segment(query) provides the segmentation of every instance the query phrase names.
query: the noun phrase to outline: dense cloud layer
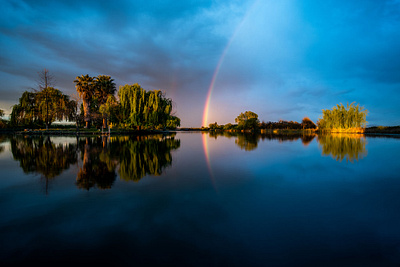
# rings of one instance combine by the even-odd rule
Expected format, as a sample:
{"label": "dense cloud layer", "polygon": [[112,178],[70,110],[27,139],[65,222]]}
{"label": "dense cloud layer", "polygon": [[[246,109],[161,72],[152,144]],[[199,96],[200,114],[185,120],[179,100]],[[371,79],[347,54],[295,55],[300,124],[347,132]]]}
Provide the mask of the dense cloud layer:
{"label": "dense cloud layer", "polygon": [[5,0],[0,11],[0,107],[9,113],[11,105],[17,102],[22,92],[36,86],[37,72],[46,67],[56,77],[56,87],[69,95],[75,92],[73,81],[77,75],[86,74],[96,76],[100,74],[112,75],[118,85],[139,83],[146,89],[162,89],[175,102],[176,113],[182,120],[182,126],[200,126],[207,94],[219,61],[224,56],[215,83],[210,104],[209,123],[216,121],[221,124],[232,122],[241,111],[251,110],[259,114],[260,120],[275,121],[280,119],[300,121],[305,115],[316,121],[322,109],[330,108],[336,104],[356,101],[371,111],[367,119],[372,124],[400,124],[400,109],[397,104],[400,94],[400,1],[259,1],[101,1],[27,1]]}

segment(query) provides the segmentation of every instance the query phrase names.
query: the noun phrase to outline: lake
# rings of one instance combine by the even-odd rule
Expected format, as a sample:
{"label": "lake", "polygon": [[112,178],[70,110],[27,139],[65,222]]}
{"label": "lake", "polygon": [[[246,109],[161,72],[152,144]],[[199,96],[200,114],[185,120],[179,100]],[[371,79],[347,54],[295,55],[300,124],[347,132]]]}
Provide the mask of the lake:
{"label": "lake", "polygon": [[65,265],[109,264],[123,266],[172,265],[185,266],[400,266],[400,166],[399,161],[400,139],[393,137],[375,137],[355,135],[257,135],[180,132],[174,134],[142,136],[89,137],[48,137],[0,136],[0,266],[20,264]]}

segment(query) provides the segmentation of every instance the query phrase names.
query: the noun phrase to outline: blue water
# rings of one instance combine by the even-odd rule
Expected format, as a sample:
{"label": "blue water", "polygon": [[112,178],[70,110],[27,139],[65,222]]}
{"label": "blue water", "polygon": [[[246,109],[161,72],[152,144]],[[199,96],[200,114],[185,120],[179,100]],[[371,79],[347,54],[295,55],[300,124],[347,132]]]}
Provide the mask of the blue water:
{"label": "blue water", "polygon": [[[400,266],[400,167],[398,157],[400,139],[390,138],[362,137],[362,152],[357,160],[337,160],[335,156],[322,153],[323,147],[318,137],[305,144],[301,138],[286,140],[274,138],[250,138],[252,143],[246,150],[237,136],[211,136],[200,133],[178,133],[174,138],[174,148],[165,150],[158,143],[144,146],[135,141],[125,150],[118,150],[117,143],[107,139],[106,146],[92,140],[86,147],[92,156],[90,161],[84,160],[84,141],[73,138],[50,138],[51,144],[60,147],[80,147],[71,158],[71,163],[62,166],[60,173],[51,178],[42,168],[26,164],[26,149],[20,139],[12,141],[20,146],[19,157],[8,136],[2,139],[0,157],[0,266],[18,264],[66,265],[108,264],[126,266],[172,265],[183,266]],[[140,179],[130,180],[120,172],[121,158],[138,146],[137,155],[155,146],[154,151],[163,156],[150,162],[161,162],[157,174],[151,171],[153,164],[146,167],[128,162],[135,169],[148,169]],[[91,171],[107,168],[107,182],[97,181],[98,172],[93,176],[91,186],[78,188],[78,172],[87,163]],[[105,159],[105,153],[113,150],[113,157]],[[99,167],[99,162],[108,162],[108,167]]]}

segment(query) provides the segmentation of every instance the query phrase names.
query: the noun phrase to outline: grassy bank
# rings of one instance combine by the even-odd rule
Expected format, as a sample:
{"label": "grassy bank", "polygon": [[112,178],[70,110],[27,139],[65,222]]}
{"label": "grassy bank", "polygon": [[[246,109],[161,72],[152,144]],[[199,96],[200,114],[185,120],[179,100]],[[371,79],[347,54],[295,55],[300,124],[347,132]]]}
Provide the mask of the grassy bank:
{"label": "grassy bank", "polygon": [[78,130],[75,128],[52,128],[47,130],[45,129],[21,129],[15,128],[17,129],[0,129],[0,134],[7,134],[30,135],[50,135],[73,136],[81,136],[104,135],[142,135],[162,133],[170,132],[171,131],[151,130],[141,130],[119,129],[111,129],[110,132],[103,130],[94,128],[88,129],[83,128]]}

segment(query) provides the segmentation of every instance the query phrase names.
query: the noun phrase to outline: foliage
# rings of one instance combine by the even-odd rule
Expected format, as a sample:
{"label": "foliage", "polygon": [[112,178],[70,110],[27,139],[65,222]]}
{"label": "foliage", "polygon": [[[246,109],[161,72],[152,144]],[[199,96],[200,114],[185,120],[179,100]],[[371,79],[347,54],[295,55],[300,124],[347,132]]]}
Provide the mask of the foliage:
{"label": "foliage", "polygon": [[39,173],[46,178],[53,178],[59,175],[77,161],[76,150],[75,145],[71,144],[67,146],[60,144],[55,144],[51,142],[50,137],[39,137],[33,138],[29,137],[27,138],[18,136],[14,136],[10,140],[12,154],[14,159],[20,162],[20,166],[25,173]]}
{"label": "foliage", "polygon": [[115,122],[117,121],[116,116],[117,118],[118,108],[118,103],[114,95],[110,94],[109,94],[106,102],[100,106],[99,111],[102,114],[103,120],[106,123],[103,123],[103,127],[106,127],[107,123],[107,120],[110,120],[111,122]]}
{"label": "foliage", "polygon": [[362,158],[367,155],[366,144],[366,140],[360,136],[352,134],[353,135],[338,134],[340,135],[332,134],[326,135],[318,135],[318,141],[321,148],[322,146],[322,155],[330,155],[338,161],[342,161],[344,158],[347,161],[354,162],[354,160],[358,161],[358,159]]}
{"label": "foliage", "polygon": [[259,120],[258,121],[258,116],[256,113],[249,111],[245,111],[247,112],[241,113],[236,119],[235,117],[235,122],[238,123],[238,128],[242,130],[243,129],[254,129],[258,128]]}
{"label": "foliage", "polygon": [[304,117],[301,124],[303,129],[315,129],[317,127],[313,121],[307,117]]}
{"label": "foliage", "polygon": [[4,115],[4,110],[0,109],[0,117],[3,117]]}
{"label": "foliage", "polygon": [[138,138],[134,138],[130,137],[124,140],[119,137],[118,141],[123,143],[121,151],[119,153],[119,159],[120,163],[119,174],[122,180],[127,180],[138,181],[143,177],[149,174],[152,175],[159,175],[162,173],[163,169],[172,164],[172,158],[171,151],[180,148],[180,139],[176,140],[173,135],[167,138],[161,135],[156,135],[154,136],[145,136]]}
{"label": "foliage", "polygon": [[90,128],[91,115],[90,112],[90,105],[93,97],[95,93],[95,89],[94,78],[89,76],[87,73],[86,75],[82,75],[77,77],[74,81],[76,89],[82,99],[83,103],[84,119],[86,124],[85,126],[86,128]]}
{"label": "foliage", "polygon": [[213,123],[209,124],[209,130],[220,130],[224,128],[224,125],[218,125],[216,121],[215,123]]}
{"label": "foliage", "polygon": [[115,106],[116,102],[114,95],[116,91],[116,86],[113,79],[107,75],[100,75],[94,78],[95,93],[94,94],[96,106],[93,108],[95,112],[99,111],[102,115],[103,123],[103,128],[107,128],[107,120],[111,115],[111,109]]}
{"label": "foliage", "polygon": [[168,120],[167,119],[167,123],[166,128],[168,129],[172,129],[170,130],[178,128],[180,125],[181,119],[176,116],[170,116]]}
{"label": "foliage", "polygon": [[285,129],[298,130],[302,129],[302,125],[299,123],[294,121],[290,121],[280,120],[277,122],[269,122],[265,123],[265,122],[260,123],[260,128],[263,129],[267,129],[271,130],[276,129]]}
{"label": "foliage", "polygon": [[171,120],[170,125],[171,127],[173,122],[181,124],[178,120],[171,116],[172,108],[172,100],[165,97],[163,93],[159,90],[149,91],[144,90],[140,85],[136,83],[137,84],[121,86],[118,92],[119,100],[120,98],[120,111],[122,115],[122,123],[129,127],[135,127],[139,128],[143,127],[151,129],[158,129],[167,127],[168,120]]}
{"label": "foliage", "polygon": [[68,96],[61,93],[61,91],[52,87],[48,87],[36,93],[37,106],[37,115],[41,120],[45,122],[47,129],[50,124],[56,120],[72,119],[71,113],[73,105],[70,101]]}
{"label": "foliage", "polygon": [[249,151],[256,149],[257,147],[259,136],[254,134],[239,134],[237,137],[236,141],[235,139],[235,144],[239,146],[242,150]]}
{"label": "foliage", "polygon": [[11,114],[10,122],[12,126],[32,126],[30,127],[39,126],[45,124],[49,125],[56,120],[71,120],[73,119],[71,115],[73,105],[70,101],[68,96],[61,93],[61,91],[52,87],[48,87],[38,92],[31,92],[25,91],[19,100],[19,103],[13,106]]}
{"label": "foliage", "polygon": [[342,104],[338,105],[330,110],[323,110],[323,116],[318,122],[318,127],[321,129],[341,129],[360,128],[364,128],[367,122],[366,118],[368,111],[362,107],[359,106],[359,104],[355,105],[354,102],[345,106]]}

